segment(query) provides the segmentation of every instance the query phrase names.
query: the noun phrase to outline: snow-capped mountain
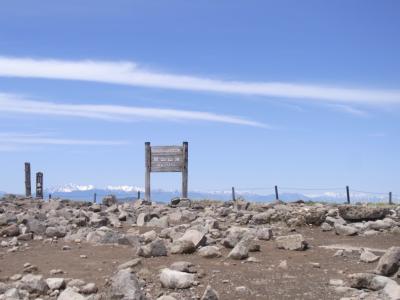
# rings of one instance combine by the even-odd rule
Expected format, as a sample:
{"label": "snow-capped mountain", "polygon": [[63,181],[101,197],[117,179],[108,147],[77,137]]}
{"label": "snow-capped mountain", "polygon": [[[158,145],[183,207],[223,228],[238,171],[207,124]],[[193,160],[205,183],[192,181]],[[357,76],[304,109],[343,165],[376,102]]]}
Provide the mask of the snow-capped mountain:
{"label": "snow-capped mountain", "polygon": [[[51,188],[44,191],[47,198],[50,193],[54,197],[82,200],[88,200],[93,201],[95,194],[98,202],[103,197],[110,194],[114,194],[119,198],[129,200],[136,199],[139,191],[144,197],[144,189],[138,186],[122,185],[110,185],[100,188],[90,184],[86,185],[70,184]],[[287,201],[294,201],[298,200],[311,201],[320,201],[342,203],[346,201],[346,192],[318,191],[306,193],[290,192],[283,191],[279,193],[280,199]],[[221,190],[209,191],[195,190],[189,191],[189,197],[194,199],[231,200],[231,190]],[[275,194],[268,191],[264,192],[256,192],[249,190],[244,190],[236,189],[236,198],[241,197],[249,201],[266,202],[275,200]],[[359,192],[351,192],[350,194],[352,203],[359,202],[386,202],[389,196],[382,194],[371,194]],[[152,199],[163,202],[168,201],[174,197],[180,196],[180,191],[170,191],[159,189],[157,190],[152,190]]]}
{"label": "snow-capped mountain", "polygon": [[69,193],[79,191],[90,191],[95,189],[94,185],[79,185],[71,183],[69,184],[67,184],[60,186],[48,188],[46,191],[49,193]]}

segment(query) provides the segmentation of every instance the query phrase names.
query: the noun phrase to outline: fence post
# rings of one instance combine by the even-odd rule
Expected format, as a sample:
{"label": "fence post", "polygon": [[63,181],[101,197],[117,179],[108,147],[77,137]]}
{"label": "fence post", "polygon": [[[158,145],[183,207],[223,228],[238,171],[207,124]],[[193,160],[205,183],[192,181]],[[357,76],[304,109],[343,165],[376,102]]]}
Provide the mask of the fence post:
{"label": "fence post", "polygon": [[94,203],[98,202],[97,201],[97,193],[94,193],[93,202]]}
{"label": "fence post", "polygon": [[235,193],[235,189],[233,186],[232,188],[232,201],[236,201]]}
{"label": "fence post", "polygon": [[276,184],[275,186],[275,199],[278,200],[279,200],[278,186]]}
{"label": "fence post", "polygon": [[346,186],[347,201],[347,204],[350,204],[350,195],[349,186]]}
{"label": "fence post", "polygon": [[392,205],[393,204],[392,201],[392,192],[389,192],[389,204]]}
{"label": "fence post", "polygon": [[138,190],[137,193],[137,198],[139,201],[140,197],[140,190]]}

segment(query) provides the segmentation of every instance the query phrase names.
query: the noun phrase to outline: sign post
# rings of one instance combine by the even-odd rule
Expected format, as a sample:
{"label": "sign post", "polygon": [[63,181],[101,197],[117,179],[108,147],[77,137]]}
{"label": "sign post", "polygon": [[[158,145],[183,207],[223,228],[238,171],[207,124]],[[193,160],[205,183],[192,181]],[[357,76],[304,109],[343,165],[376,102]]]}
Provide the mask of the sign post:
{"label": "sign post", "polygon": [[32,193],[31,192],[31,167],[29,162],[25,162],[25,193],[26,197],[31,197]]}
{"label": "sign post", "polygon": [[151,146],[150,142],[146,142],[145,145],[145,201],[151,201],[150,189],[150,176],[151,172],[182,172],[182,198],[188,198],[188,142],[183,142],[182,146]]}
{"label": "sign post", "polygon": [[43,199],[43,173],[41,172],[37,172],[36,175],[36,198],[41,199]]}

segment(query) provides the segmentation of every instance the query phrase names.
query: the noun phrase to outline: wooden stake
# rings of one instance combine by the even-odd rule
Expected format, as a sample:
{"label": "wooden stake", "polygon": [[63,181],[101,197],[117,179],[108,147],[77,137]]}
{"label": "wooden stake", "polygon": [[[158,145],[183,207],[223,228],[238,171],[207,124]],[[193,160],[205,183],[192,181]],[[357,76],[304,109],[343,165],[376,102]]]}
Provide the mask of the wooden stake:
{"label": "wooden stake", "polygon": [[349,186],[346,186],[347,201],[347,204],[350,204],[350,195]]}
{"label": "wooden stake", "polygon": [[389,204],[392,205],[393,204],[392,201],[392,192],[389,192]]}
{"label": "wooden stake", "polygon": [[236,201],[235,193],[235,189],[236,188],[232,187],[232,201],[236,202],[234,201]]}

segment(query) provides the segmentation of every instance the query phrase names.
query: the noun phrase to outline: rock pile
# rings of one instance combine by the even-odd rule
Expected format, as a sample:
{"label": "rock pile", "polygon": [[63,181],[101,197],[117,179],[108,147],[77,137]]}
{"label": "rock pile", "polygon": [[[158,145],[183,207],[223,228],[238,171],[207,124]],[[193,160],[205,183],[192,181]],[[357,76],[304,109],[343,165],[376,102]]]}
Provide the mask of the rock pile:
{"label": "rock pile", "polygon": [[[42,276],[36,266],[26,265],[29,273],[0,280],[0,299],[96,299],[184,299],[182,292],[188,298],[215,300],[219,298],[218,292],[212,288],[212,282],[200,282],[204,275],[187,262],[178,262],[160,270],[158,278],[150,282],[141,277],[145,272],[141,267],[142,261],[156,257],[172,256],[182,254],[214,259],[224,256],[227,262],[244,261],[253,262],[257,261],[250,253],[262,250],[261,242],[270,241],[278,251],[304,251],[313,246],[300,234],[291,232],[300,226],[320,226],[320,230],[326,232],[333,231],[337,234],[347,236],[380,234],[384,232],[399,231],[398,209],[359,206],[307,205],[303,203],[286,204],[279,202],[272,204],[254,204],[243,201],[239,203],[226,202],[214,203],[193,202],[186,199],[174,199],[171,206],[141,201],[120,203],[112,196],[105,197],[101,205],[97,204],[64,200],[41,201],[29,198],[7,196],[0,200],[0,226],[1,246],[8,252],[25,251],[31,241],[50,243],[60,240],[73,243],[87,243],[95,245],[121,245],[132,248],[138,257],[117,266],[113,276],[108,279],[104,287],[71,278]],[[360,260],[369,263],[380,259],[374,274],[357,274],[351,277],[350,290],[367,289],[391,299],[398,293],[397,283],[385,276],[391,276],[398,271],[400,263],[400,248],[394,247],[381,257],[364,249],[360,254]],[[162,287],[159,295],[150,295],[147,287],[156,284]],[[191,288],[206,283],[201,295],[195,294]],[[288,269],[286,259],[280,268]],[[239,291],[247,292],[247,288],[237,287]],[[150,228],[143,233],[140,228]]]}

